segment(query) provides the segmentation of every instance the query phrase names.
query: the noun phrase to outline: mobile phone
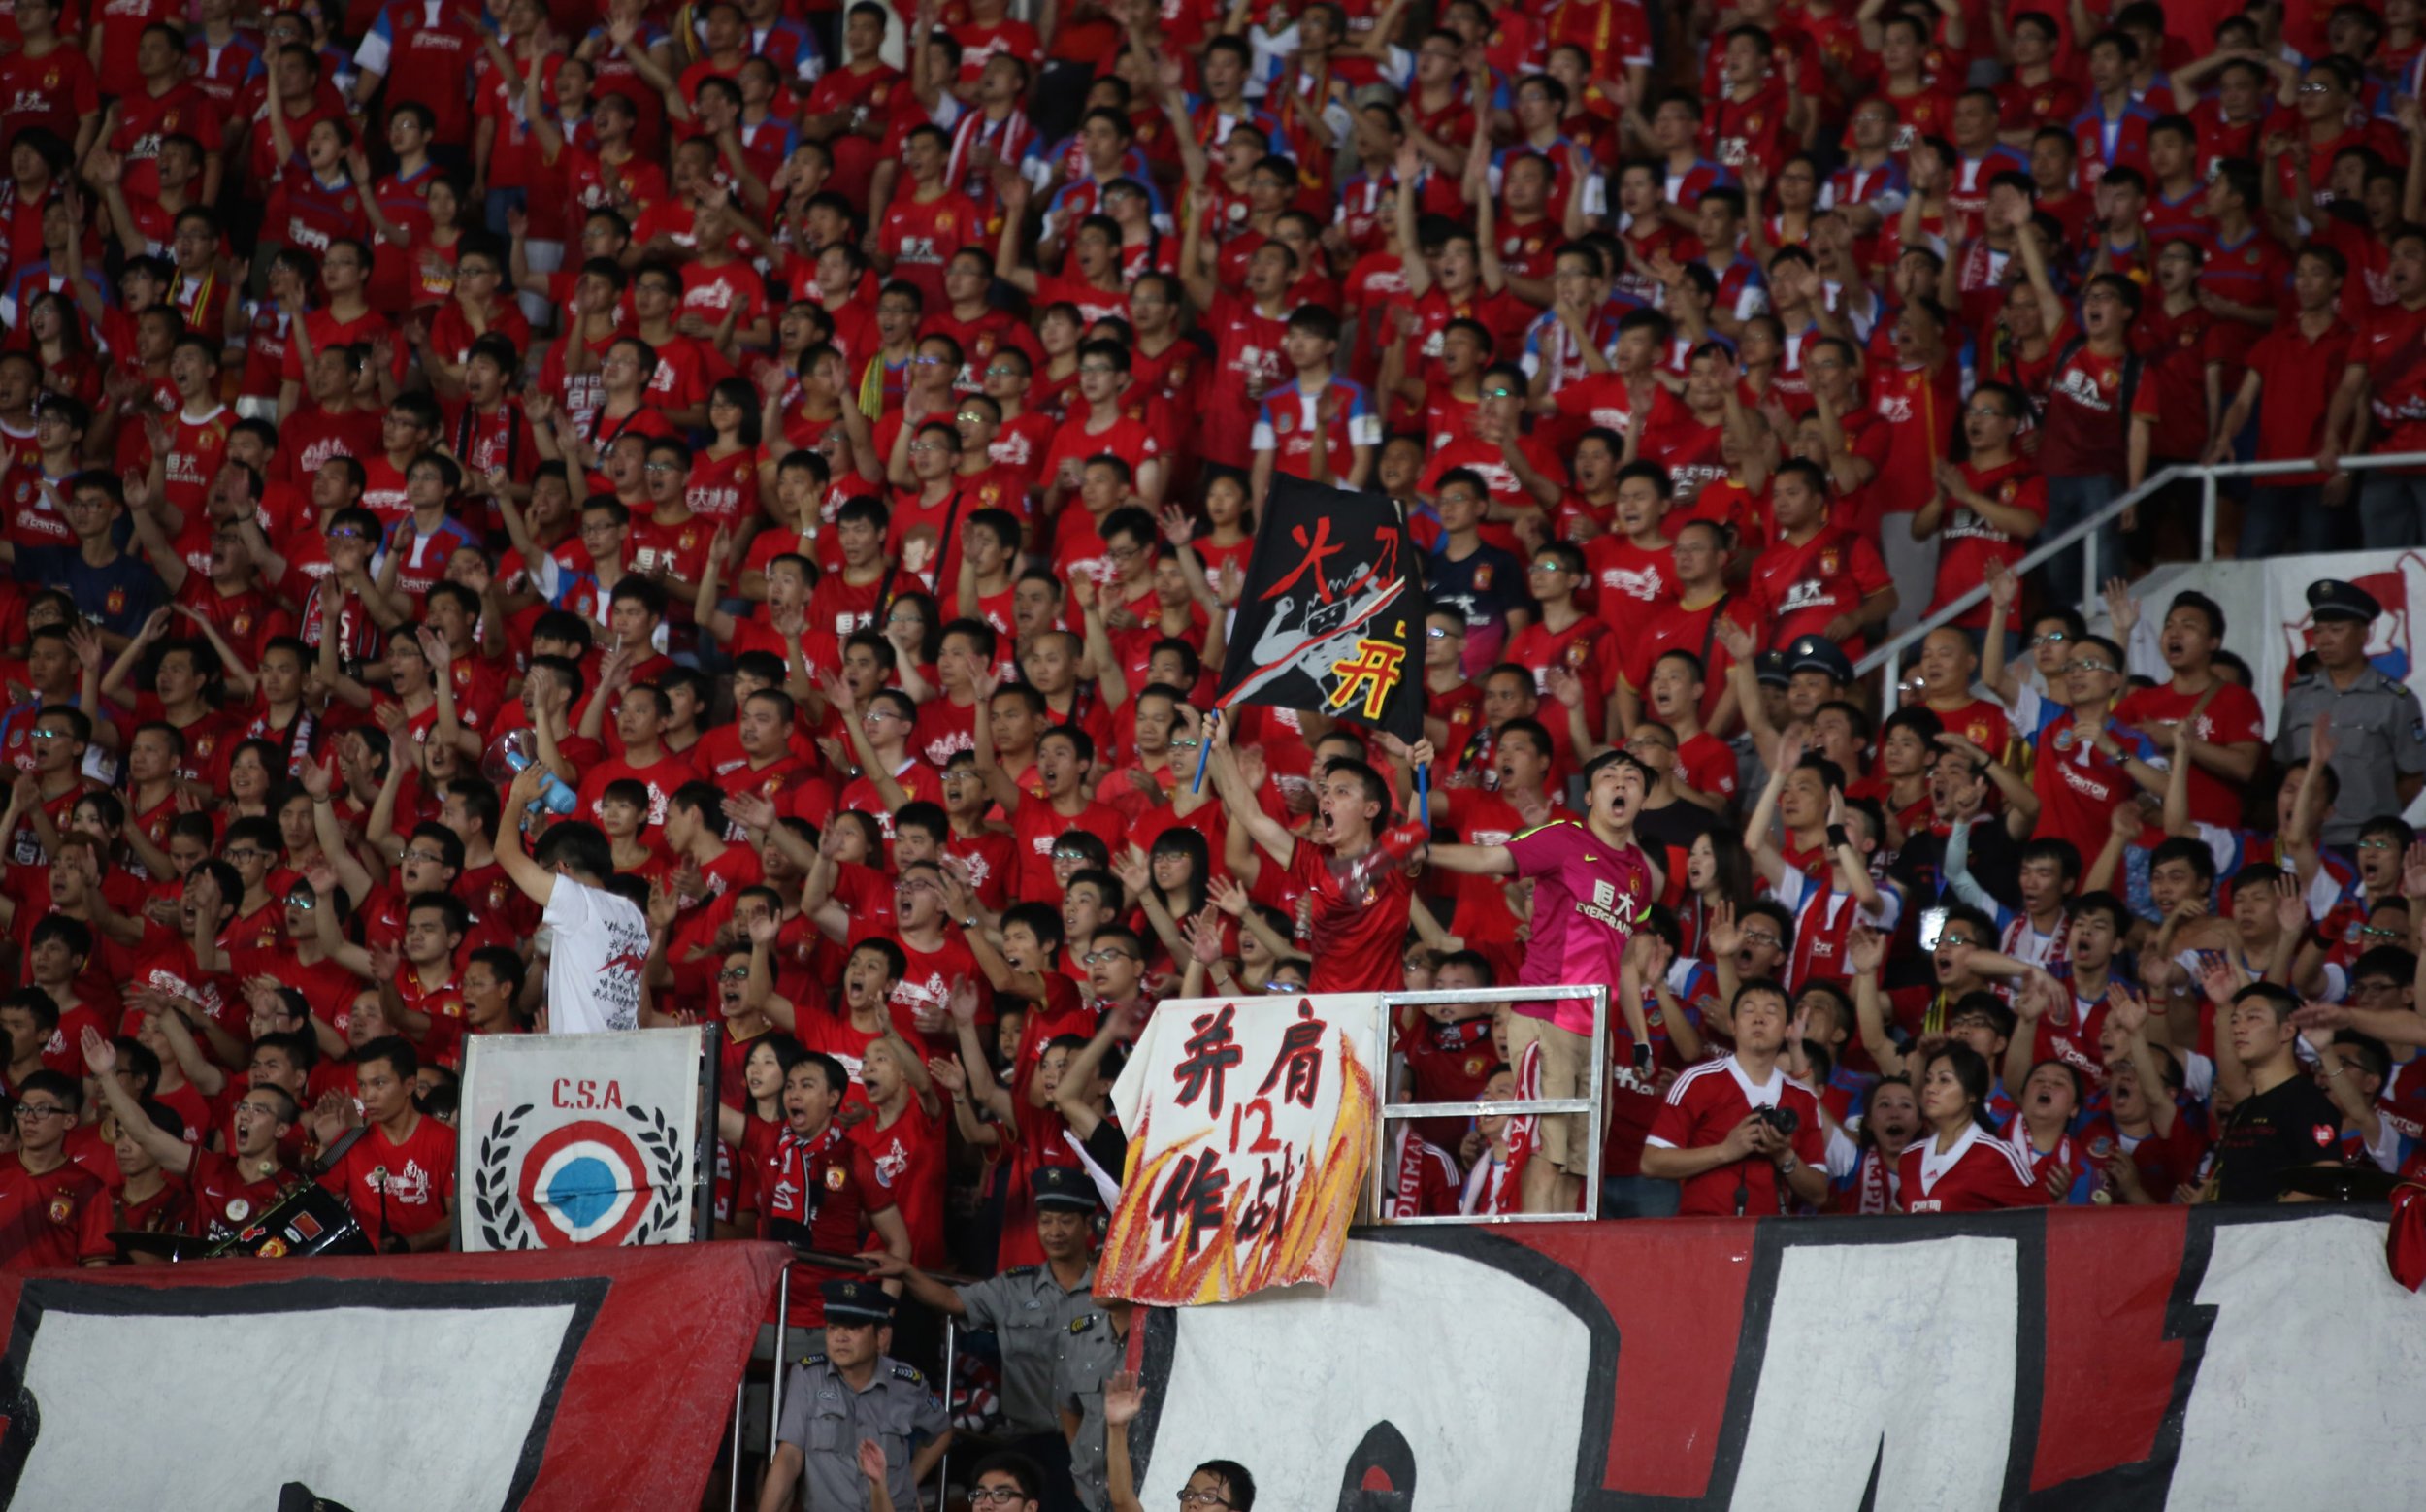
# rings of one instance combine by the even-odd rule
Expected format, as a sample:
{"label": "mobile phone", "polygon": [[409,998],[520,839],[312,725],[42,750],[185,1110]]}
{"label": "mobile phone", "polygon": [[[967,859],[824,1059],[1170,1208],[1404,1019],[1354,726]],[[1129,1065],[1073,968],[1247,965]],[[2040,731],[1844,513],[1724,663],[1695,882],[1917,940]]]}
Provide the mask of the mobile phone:
{"label": "mobile phone", "polygon": [[1919,920],[1919,946],[1924,951],[1934,951],[1950,911],[1945,906],[1926,908],[1921,912]]}

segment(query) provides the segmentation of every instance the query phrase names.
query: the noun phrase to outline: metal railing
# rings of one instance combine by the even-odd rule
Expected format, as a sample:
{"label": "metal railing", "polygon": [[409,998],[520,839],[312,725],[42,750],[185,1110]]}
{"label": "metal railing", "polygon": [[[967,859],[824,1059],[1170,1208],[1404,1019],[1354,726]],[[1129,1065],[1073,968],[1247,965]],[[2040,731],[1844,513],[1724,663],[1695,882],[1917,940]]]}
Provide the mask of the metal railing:
{"label": "metal railing", "polygon": [[[2180,481],[2196,477],[2202,483],[2201,563],[2215,560],[2219,480],[2228,477],[2257,477],[2314,473],[2312,458],[2212,466],[2180,464],[2166,468],[2053,538],[2035,546],[2010,569],[2016,577],[2078,546],[2084,553],[2082,613],[2093,619],[2100,601],[2099,533],[2127,510]],[[1909,628],[1869,651],[1854,668],[1857,680],[1883,669],[1891,672],[1904,652],[1918,643],[1926,635],[1986,602],[1990,591],[1984,579]],[[2353,455],[2341,460],[2345,472],[2386,467],[2426,467],[2426,451]]]}
{"label": "metal railing", "polygon": [[[1384,1096],[1376,1099],[1376,1137],[1367,1221],[1401,1226],[1494,1225],[1515,1222],[1592,1221],[1598,1219],[1608,1074],[1609,1002],[1611,989],[1607,984],[1590,984],[1391,993],[1379,994],[1383,1013],[1373,1065],[1384,1069],[1390,1065],[1392,1029],[1397,1007],[1449,1003],[1536,1003],[1583,998],[1592,1006],[1590,1063],[1591,1073],[1588,1095],[1580,1098],[1396,1104]],[[1573,1114],[1589,1114],[1591,1130],[1581,1211],[1569,1213],[1459,1214],[1393,1217],[1386,1214],[1385,1201],[1391,1176],[1386,1168],[1391,1122],[1430,1118]]]}

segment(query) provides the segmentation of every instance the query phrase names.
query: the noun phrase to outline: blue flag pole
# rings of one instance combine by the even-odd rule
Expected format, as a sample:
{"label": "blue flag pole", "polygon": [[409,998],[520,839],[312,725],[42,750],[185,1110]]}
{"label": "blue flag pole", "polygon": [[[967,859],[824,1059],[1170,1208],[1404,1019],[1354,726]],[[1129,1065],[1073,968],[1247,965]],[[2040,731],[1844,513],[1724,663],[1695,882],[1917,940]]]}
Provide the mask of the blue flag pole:
{"label": "blue flag pole", "polygon": [[1430,826],[1428,799],[1428,764],[1417,764],[1415,772],[1419,801],[1419,814],[1422,824],[1428,830]]}
{"label": "blue flag pole", "polygon": [[1209,712],[1200,732],[1199,756],[1191,793],[1200,794],[1212,742],[1212,722],[1220,717],[1219,710]]}

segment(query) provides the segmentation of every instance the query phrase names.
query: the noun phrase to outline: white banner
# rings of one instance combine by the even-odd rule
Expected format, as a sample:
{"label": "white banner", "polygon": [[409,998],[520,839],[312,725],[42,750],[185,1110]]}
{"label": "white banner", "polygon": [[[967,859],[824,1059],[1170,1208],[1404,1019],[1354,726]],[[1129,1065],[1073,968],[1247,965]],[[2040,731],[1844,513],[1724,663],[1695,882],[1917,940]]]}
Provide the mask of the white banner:
{"label": "white banner", "polygon": [[463,1250],[470,1251],[680,1243],[690,1240],[700,1166],[701,1070],[707,1031],[689,1027],[577,1035],[473,1035],[467,1041],[457,1164]]}
{"label": "white banner", "polygon": [[1151,1016],[1111,1095],[1123,1127],[1131,1135],[1128,1168],[1098,1264],[1096,1292],[1164,1306],[1227,1301],[1265,1287],[1333,1280],[1373,1156],[1376,1077],[1367,1063],[1379,1032],[1381,1004],[1375,994],[1166,1001]]}

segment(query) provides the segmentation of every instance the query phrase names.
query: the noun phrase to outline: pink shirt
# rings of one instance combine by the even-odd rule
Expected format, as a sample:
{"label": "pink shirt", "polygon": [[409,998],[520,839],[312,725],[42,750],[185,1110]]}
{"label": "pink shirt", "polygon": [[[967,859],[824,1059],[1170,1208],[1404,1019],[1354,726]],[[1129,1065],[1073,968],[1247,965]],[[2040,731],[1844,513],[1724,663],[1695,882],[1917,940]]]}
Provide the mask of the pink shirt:
{"label": "pink shirt", "polygon": [[[1640,851],[1630,844],[1618,850],[1599,838],[1585,822],[1565,818],[1541,826],[1506,842],[1517,863],[1517,875],[1535,878],[1530,939],[1519,985],[1617,984],[1623,953],[1653,901],[1652,873]],[[1515,1011],[1548,1019],[1560,1028],[1589,1035],[1592,1026],[1589,1001],[1581,998],[1516,1005]]]}

